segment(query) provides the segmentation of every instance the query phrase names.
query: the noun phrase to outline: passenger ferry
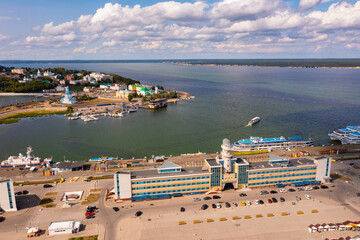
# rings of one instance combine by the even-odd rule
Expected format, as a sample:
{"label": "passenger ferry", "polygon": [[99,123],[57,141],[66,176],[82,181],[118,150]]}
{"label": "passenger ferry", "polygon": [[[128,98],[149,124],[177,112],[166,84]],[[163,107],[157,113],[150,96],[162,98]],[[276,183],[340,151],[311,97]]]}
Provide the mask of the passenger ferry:
{"label": "passenger ferry", "polygon": [[27,149],[27,151],[26,156],[25,156],[20,153],[19,154],[18,156],[11,156],[6,160],[2,161],[0,165],[2,168],[9,167],[24,167],[37,165],[48,164],[46,163],[51,164],[52,162],[52,158],[46,158],[42,160],[41,158],[32,156],[31,154],[33,150],[32,149],[30,146]]}
{"label": "passenger ferry", "polygon": [[261,120],[260,117],[256,116],[258,117],[255,117],[248,122],[247,126],[251,126],[257,123]]}
{"label": "passenger ferry", "polygon": [[244,139],[236,141],[238,142],[233,143],[233,151],[240,151],[238,152],[247,151],[268,150],[270,151],[278,149],[301,148],[310,147],[314,146],[314,143],[312,139],[307,139],[300,137],[289,137],[287,138],[282,136],[278,138],[269,138],[255,137],[251,137],[248,139]]}

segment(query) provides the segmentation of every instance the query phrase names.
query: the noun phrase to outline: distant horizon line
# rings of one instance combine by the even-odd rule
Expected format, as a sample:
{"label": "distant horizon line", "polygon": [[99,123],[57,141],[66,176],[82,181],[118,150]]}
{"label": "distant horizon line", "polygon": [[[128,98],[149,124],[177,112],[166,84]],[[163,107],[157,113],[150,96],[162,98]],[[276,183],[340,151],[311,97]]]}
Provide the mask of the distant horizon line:
{"label": "distant horizon line", "polygon": [[56,60],[52,59],[32,60],[31,59],[25,60],[20,60],[14,59],[10,60],[0,59],[0,62],[24,62],[31,61],[36,62],[36,61],[40,62],[49,61],[53,62],[68,61],[180,61],[201,60],[360,60],[360,58],[167,58],[169,59],[163,58],[165,59],[70,59],[60,59]]}

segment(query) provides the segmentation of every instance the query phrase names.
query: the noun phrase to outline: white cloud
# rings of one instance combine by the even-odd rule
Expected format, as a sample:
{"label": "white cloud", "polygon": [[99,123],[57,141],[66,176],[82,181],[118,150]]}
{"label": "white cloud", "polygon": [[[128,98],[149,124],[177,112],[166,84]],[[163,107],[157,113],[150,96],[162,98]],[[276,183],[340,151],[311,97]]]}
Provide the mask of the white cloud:
{"label": "white cloud", "polygon": [[0,20],[11,20],[14,18],[5,16],[0,16]]}
{"label": "white cloud", "polygon": [[70,53],[98,54],[105,53],[114,54],[152,52],[224,52],[229,53],[233,51],[238,53],[258,51],[262,53],[311,50],[317,49],[322,51],[336,44],[343,48],[348,44],[356,45],[360,40],[359,32],[360,20],[360,0],[354,3],[348,2],[342,2],[331,4],[327,10],[317,11],[312,10],[316,5],[329,0],[301,0],[298,8],[308,11],[299,11],[286,4],[281,0],[221,0],[212,4],[199,1],[193,2],[179,2],[173,1],[161,2],[143,7],[139,5],[131,6],[123,6],[117,3],[107,3],[92,14],[80,16],[76,19],[58,24],[51,22],[33,28],[34,33],[22,40],[24,44],[35,49],[39,46],[46,48],[64,48]]}
{"label": "white cloud", "polygon": [[75,48],[73,51],[73,53],[81,53],[85,51],[85,47],[78,47],[80,48]]}
{"label": "white cloud", "polygon": [[215,3],[213,7],[210,12],[210,16],[217,18],[233,19],[233,20],[237,19],[241,19],[247,17],[258,16],[264,14],[268,14],[284,6],[284,4],[279,0],[223,0],[223,1]]}
{"label": "white cloud", "polygon": [[9,39],[9,36],[8,36],[1,34],[0,35],[0,41],[1,41]]}
{"label": "white cloud", "polygon": [[299,5],[299,9],[302,10],[307,10],[312,8],[321,3],[321,0],[300,0]]}

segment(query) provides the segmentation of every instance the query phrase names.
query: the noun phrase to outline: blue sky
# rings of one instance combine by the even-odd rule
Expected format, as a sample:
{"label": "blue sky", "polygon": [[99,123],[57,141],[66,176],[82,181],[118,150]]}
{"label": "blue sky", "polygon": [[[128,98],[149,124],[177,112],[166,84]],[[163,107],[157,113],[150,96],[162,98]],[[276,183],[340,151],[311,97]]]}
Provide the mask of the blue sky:
{"label": "blue sky", "polygon": [[352,0],[345,1],[329,0],[213,0],[193,1],[189,0],[165,1],[148,0],[144,1],[125,0],[121,1],[83,0],[64,0],[60,1],[50,0],[2,0],[0,16],[0,59],[33,59],[37,60],[58,59],[163,59],[186,58],[351,58],[360,57],[360,1]]}

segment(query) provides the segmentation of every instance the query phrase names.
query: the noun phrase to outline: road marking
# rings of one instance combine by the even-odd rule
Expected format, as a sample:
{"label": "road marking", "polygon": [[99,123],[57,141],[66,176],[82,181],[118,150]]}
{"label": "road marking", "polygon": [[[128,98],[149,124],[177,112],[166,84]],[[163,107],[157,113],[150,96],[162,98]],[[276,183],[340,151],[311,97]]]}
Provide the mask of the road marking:
{"label": "road marking", "polygon": [[214,222],[214,220],[212,219],[207,219],[206,222]]}
{"label": "road marking", "polygon": [[275,215],[271,213],[269,213],[268,215],[267,213],[267,217],[273,217]]}
{"label": "road marking", "polygon": [[199,220],[194,220],[193,222],[194,224],[201,223],[201,221]]}
{"label": "road marking", "polygon": [[184,221],[180,221],[182,222],[178,222],[178,225],[185,225],[187,223]]}
{"label": "road marking", "polygon": [[282,215],[280,216],[286,216],[290,214],[288,212],[284,212],[280,214]]}
{"label": "road marking", "polygon": [[256,218],[262,218],[264,216],[260,214],[258,214],[257,213]]}
{"label": "road marking", "polygon": [[318,210],[312,210],[311,213],[318,213]]}
{"label": "road marking", "polygon": [[304,212],[302,211],[297,211],[297,214],[304,214]]}
{"label": "road marking", "polygon": [[239,217],[235,216],[237,217],[232,217],[232,220],[237,220],[241,218]]}
{"label": "road marking", "polygon": [[245,216],[244,219],[251,219],[253,217],[249,216]]}
{"label": "road marking", "polygon": [[227,221],[227,218],[220,218],[219,221]]}

